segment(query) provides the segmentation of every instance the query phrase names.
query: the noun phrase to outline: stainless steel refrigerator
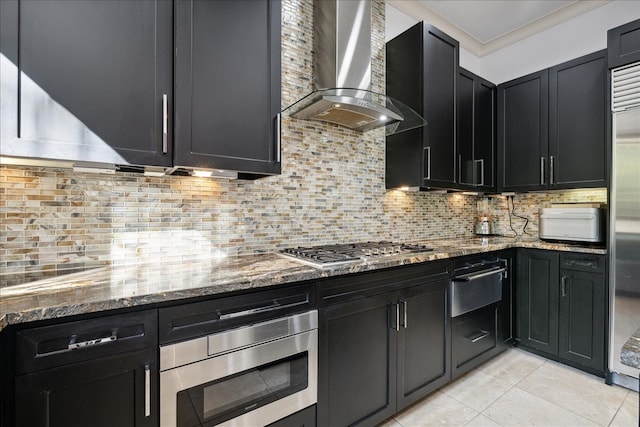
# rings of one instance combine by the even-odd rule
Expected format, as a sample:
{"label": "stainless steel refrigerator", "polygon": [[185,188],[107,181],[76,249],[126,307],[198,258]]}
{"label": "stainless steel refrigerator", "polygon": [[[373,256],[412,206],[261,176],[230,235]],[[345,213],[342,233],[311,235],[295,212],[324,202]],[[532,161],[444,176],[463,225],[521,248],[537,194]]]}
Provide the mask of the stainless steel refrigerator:
{"label": "stainless steel refrigerator", "polygon": [[621,349],[630,337],[640,329],[640,63],[630,65],[612,70],[612,167],[610,187],[610,239],[609,252],[611,309],[610,314],[610,323],[609,368],[614,383],[637,389],[640,370],[621,362]]}

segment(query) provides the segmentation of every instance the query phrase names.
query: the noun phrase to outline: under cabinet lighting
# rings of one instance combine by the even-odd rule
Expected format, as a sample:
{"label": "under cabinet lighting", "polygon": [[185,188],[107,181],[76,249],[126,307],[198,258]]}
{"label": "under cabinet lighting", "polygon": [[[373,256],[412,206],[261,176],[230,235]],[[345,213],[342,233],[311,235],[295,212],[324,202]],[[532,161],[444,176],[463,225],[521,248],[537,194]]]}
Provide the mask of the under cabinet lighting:
{"label": "under cabinet lighting", "polygon": [[70,169],[73,167],[73,163],[69,161],[54,160],[36,159],[30,158],[10,157],[6,157],[2,156],[0,159],[0,165],[26,166],[43,167],[63,168]]}
{"label": "under cabinet lighting", "polygon": [[212,177],[213,175],[213,171],[209,170],[199,170],[195,169],[197,170],[193,170],[192,175],[198,177]]}

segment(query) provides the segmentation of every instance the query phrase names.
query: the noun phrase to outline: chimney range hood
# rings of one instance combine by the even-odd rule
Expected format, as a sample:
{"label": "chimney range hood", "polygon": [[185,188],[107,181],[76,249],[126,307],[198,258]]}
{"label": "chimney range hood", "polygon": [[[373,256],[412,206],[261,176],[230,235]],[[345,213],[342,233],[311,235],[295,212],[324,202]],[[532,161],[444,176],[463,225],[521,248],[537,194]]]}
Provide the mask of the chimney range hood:
{"label": "chimney range hood", "polygon": [[371,91],[371,0],[316,0],[314,4],[314,59],[313,70],[315,91],[283,110],[283,114],[297,119],[316,120],[338,124],[362,132],[385,126],[386,136],[423,126],[427,123],[420,115],[401,102],[385,95]]}

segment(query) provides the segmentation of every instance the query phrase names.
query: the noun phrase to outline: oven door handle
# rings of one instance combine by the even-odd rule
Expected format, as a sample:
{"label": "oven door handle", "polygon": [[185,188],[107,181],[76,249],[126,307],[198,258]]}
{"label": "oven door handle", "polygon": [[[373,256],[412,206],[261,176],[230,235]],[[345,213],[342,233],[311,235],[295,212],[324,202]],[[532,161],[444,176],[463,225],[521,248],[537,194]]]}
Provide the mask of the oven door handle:
{"label": "oven door handle", "polygon": [[468,282],[482,278],[488,276],[496,274],[501,274],[505,272],[507,268],[501,267],[493,269],[483,271],[476,273],[455,277],[452,280],[455,282]]}

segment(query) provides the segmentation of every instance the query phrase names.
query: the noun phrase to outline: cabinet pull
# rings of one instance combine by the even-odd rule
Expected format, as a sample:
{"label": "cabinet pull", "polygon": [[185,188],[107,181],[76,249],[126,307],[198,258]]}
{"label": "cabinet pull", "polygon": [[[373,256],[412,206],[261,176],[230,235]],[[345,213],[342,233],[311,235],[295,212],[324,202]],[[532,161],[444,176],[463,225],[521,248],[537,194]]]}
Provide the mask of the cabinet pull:
{"label": "cabinet pull", "polygon": [[281,161],[281,113],[276,114],[276,161],[279,162]]}
{"label": "cabinet pull", "polygon": [[113,342],[117,341],[117,336],[115,333],[110,336],[96,339],[79,342],[75,342],[75,336],[72,336],[69,344],[68,345],[68,350],[74,350],[86,347]]}
{"label": "cabinet pull", "polygon": [[562,298],[566,297],[566,281],[567,279],[565,275],[561,276],[561,296]]}
{"label": "cabinet pull", "polygon": [[431,148],[429,145],[428,147],[424,147],[423,155],[426,168],[426,172],[425,176],[422,180],[430,180],[431,178]]}
{"label": "cabinet pull", "polygon": [[549,168],[550,180],[550,184],[553,185],[554,183],[554,156],[550,156],[550,164]]}
{"label": "cabinet pull", "polygon": [[151,378],[150,371],[150,367],[148,363],[145,366],[145,417],[149,417],[151,414],[151,387],[150,382]]}
{"label": "cabinet pull", "polygon": [[162,150],[165,155],[168,151],[168,98],[167,94],[163,94],[162,97]]}
{"label": "cabinet pull", "polygon": [[[397,303],[391,303],[392,308],[395,312],[395,323],[391,325],[391,328],[396,330],[397,331],[401,330],[400,329],[400,321],[399,304]],[[390,316],[394,316],[393,312]]]}
{"label": "cabinet pull", "polygon": [[[480,164],[480,182],[479,184],[474,184],[477,186],[483,186],[485,185],[484,180],[484,159],[478,159],[473,161]],[[474,169],[474,177],[475,177],[476,174]],[[475,183],[475,179],[474,179],[474,183]]]}
{"label": "cabinet pull", "polygon": [[401,300],[398,302],[402,305],[403,315],[403,321],[402,326],[406,329],[408,325],[408,304],[406,300]]}
{"label": "cabinet pull", "polygon": [[545,157],[540,157],[540,183],[541,185],[545,185],[545,164],[546,160]]}
{"label": "cabinet pull", "polygon": [[458,164],[458,183],[462,183],[461,171],[462,169],[462,157],[463,156],[459,155]]}
{"label": "cabinet pull", "polygon": [[503,264],[504,268],[503,278],[506,279],[508,279],[508,260],[506,259],[498,258],[498,261]]}
{"label": "cabinet pull", "polygon": [[480,334],[472,338],[471,337],[467,338],[470,339],[471,342],[474,343],[483,339],[490,335],[491,334],[487,331],[485,330],[479,330]]}

